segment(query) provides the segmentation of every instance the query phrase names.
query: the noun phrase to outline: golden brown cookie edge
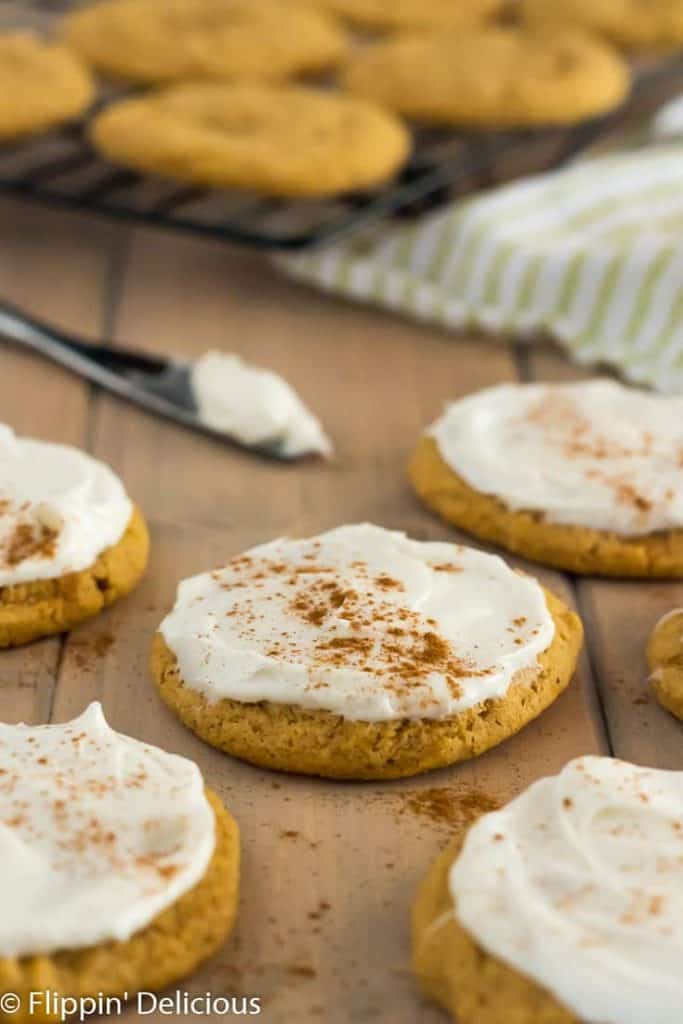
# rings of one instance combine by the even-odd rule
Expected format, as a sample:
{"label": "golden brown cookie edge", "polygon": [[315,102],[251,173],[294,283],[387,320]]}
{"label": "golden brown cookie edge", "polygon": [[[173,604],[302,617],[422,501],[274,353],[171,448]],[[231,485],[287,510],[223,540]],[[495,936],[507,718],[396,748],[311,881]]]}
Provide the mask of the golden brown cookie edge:
{"label": "golden brown cookie edge", "polygon": [[408,474],[413,487],[420,499],[447,522],[480,539],[544,565],[582,575],[588,574],[615,577],[652,578],[683,578],[683,529],[632,537],[627,537],[588,528],[548,522],[539,513],[509,509],[496,497],[476,491],[444,461],[434,438],[425,435],[420,439],[409,463]]}

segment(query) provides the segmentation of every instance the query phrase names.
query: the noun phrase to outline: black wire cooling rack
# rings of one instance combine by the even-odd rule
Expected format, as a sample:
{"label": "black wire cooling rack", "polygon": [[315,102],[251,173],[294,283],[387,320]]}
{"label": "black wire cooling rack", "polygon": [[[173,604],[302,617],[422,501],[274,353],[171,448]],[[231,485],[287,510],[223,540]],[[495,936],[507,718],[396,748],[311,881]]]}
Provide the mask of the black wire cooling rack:
{"label": "black wire cooling rack", "polygon": [[[17,145],[0,147],[0,191],[121,219],[190,232],[265,249],[297,251],[325,244],[388,216],[407,218],[437,207],[473,189],[485,187],[525,172],[551,169],[599,141],[623,132],[627,125],[640,123],[670,96],[683,91],[683,56],[650,66],[637,73],[632,97],[621,109],[608,116],[583,123],[575,128],[509,133],[462,134],[442,131],[415,131],[411,158],[398,177],[379,189],[340,196],[330,200],[285,201],[239,192],[210,192],[176,185],[119,168],[99,158],[87,141],[87,123],[99,107],[112,99],[112,93],[102,97],[85,120]],[[8,5],[38,15],[67,6],[59,0]]]}

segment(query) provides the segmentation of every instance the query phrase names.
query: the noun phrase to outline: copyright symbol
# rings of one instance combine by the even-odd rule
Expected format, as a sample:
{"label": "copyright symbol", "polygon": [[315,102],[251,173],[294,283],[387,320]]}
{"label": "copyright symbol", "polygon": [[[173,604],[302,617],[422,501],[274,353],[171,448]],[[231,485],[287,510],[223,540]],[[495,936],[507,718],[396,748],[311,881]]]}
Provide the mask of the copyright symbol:
{"label": "copyright symbol", "polygon": [[7,1014],[13,1015],[20,1009],[21,1003],[20,997],[17,994],[9,992],[0,996],[0,1011]]}

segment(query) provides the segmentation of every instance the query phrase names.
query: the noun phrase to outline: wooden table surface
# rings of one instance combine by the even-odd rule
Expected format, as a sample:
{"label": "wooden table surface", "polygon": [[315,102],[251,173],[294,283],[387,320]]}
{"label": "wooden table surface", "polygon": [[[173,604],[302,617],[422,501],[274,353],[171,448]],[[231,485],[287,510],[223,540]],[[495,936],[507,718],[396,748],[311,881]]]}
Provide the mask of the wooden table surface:
{"label": "wooden table surface", "polygon": [[542,580],[577,606],[586,625],[587,649],[574,683],[549,711],[515,738],[471,763],[405,782],[386,784],[338,784],[269,773],[236,762],[201,743],[160,703],[146,670],[150,639],[183,576],[211,568],[247,546],[282,534],[307,535],[351,521],[369,520],[427,540],[455,536],[417,503],[406,482],[404,462],[420,430],[440,412],[444,401],[499,381],[536,378],[565,379],[579,374],[560,354],[548,349],[517,350],[474,335],[456,336],[323,296],[282,279],[263,257],[192,238],[115,224],[2,199],[0,205],[0,295],[67,328],[155,350],[197,355],[211,347],[230,349],[284,373],[321,416],[338,448],[334,463],[270,465],[155,419],[4,343],[0,352],[0,418],[22,433],[81,446],[113,465],[150,521],[153,543],[149,572],[135,594],[68,636],[0,654],[0,719],[38,723],[66,720],[99,698],[113,727],[194,759],[240,822],[243,838],[242,898],[237,929],[220,954],[184,986],[188,992],[261,996],[266,1024],[437,1024],[446,1017],[421,999],[410,973],[408,917],[415,885],[447,838],[449,826],[428,810],[446,788],[464,808],[481,797],[506,798],[580,753],[603,752],[662,768],[683,769],[682,728],[648,697],[643,651],[648,631],[660,615],[683,600],[683,584],[577,581],[541,570]]}

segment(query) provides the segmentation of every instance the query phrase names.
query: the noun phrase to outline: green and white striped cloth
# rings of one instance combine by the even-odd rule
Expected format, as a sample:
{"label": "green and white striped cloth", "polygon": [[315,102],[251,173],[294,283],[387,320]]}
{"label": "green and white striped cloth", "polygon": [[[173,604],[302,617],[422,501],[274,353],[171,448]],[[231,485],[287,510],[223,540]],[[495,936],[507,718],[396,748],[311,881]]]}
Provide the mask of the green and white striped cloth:
{"label": "green and white striped cloth", "polygon": [[629,152],[599,157],[492,190],[407,226],[383,226],[322,251],[283,258],[280,262],[290,274],[334,292],[451,327],[475,326],[524,338],[545,333],[560,341],[580,363],[607,363],[632,380],[665,391],[683,391],[683,144],[663,144]]}

